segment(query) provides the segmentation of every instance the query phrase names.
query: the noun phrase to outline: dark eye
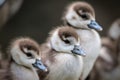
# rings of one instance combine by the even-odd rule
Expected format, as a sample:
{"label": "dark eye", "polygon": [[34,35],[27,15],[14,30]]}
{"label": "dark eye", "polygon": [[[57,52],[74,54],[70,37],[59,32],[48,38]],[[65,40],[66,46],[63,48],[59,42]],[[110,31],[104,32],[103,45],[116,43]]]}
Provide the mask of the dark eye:
{"label": "dark eye", "polygon": [[27,49],[30,50],[33,48],[31,46],[27,46]]}
{"label": "dark eye", "polygon": [[80,16],[85,20],[89,19],[87,15],[88,14],[81,14]]}
{"label": "dark eye", "polygon": [[29,57],[33,58],[33,55],[32,54],[28,52],[27,54],[26,52],[27,57]]}
{"label": "dark eye", "polygon": [[66,44],[70,44],[70,41],[68,40],[64,40],[64,41]]}
{"label": "dark eye", "polygon": [[83,18],[85,20],[89,19],[88,15],[86,10],[82,9],[83,10],[78,10],[77,12],[79,16]]}

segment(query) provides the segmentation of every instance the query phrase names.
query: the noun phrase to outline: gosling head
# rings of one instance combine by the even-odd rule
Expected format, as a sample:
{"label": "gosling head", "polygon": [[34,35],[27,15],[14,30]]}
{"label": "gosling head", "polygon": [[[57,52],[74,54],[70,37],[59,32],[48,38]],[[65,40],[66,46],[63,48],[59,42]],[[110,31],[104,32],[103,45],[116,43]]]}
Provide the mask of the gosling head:
{"label": "gosling head", "polygon": [[68,53],[70,53],[84,56],[87,55],[83,52],[85,51],[81,48],[80,43],[80,41],[78,36],[74,29],[70,27],[60,27],[56,29],[51,32],[50,43],[51,47],[55,50],[59,52]]}
{"label": "gosling head", "polygon": [[11,44],[9,52],[11,55],[14,62],[19,65],[27,67],[31,69],[32,67],[32,69],[35,68],[40,70],[47,71],[47,69],[43,64],[41,61],[41,58],[39,56],[40,54],[39,47],[38,43],[37,43],[33,40],[29,38],[20,38],[15,40],[11,43]]}
{"label": "gosling head", "polygon": [[95,17],[95,12],[92,6],[89,4],[85,2],[75,2],[73,3],[68,6],[67,7],[65,11],[62,20],[63,18],[64,23],[70,26],[77,28],[90,29],[94,29],[100,31],[102,31],[102,27],[96,22]]}

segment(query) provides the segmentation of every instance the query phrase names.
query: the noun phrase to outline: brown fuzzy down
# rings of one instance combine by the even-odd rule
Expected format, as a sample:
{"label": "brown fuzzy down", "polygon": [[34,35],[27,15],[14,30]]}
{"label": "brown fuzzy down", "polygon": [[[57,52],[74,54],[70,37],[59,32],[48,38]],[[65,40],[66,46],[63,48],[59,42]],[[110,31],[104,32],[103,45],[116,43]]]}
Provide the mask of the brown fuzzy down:
{"label": "brown fuzzy down", "polygon": [[[10,58],[10,56],[6,58],[3,57],[3,53],[2,52],[0,48],[0,73],[2,69],[7,69],[9,67],[10,63],[9,64]],[[0,78],[0,80],[1,80],[1,79]]]}
{"label": "brown fuzzy down", "polygon": [[49,41],[53,33],[57,30],[58,30],[58,34],[61,40],[63,40],[63,36],[68,37],[73,37],[78,41],[79,41],[79,37],[78,37],[77,33],[76,33],[74,28],[67,26],[60,26],[56,28],[51,31],[50,31],[49,35],[50,33],[48,40],[47,38],[47,43]]}
{"label": "brown fuzzy down", "polygon": [[7,71],[9,70],[4,69],[0,69],[0,80],[13,80],[12,77],[11,72]]}
{"label": "brown fuzzy down", "polygon": [[23,52],[24,54],[23,47],[29,48],[27,49],[33,50],[37,52],[38,55],[39,53],[39,45],[36,41],[35,43],[35,40],[32,39],[27,37],[22,37],[15,39],[11,42],[11,46],[9,47],[10,49],[8,51],[14,46],[17,44],[17,46],[18,44],[20,48]]}
{"label": "brown fuzzy down", "polygon": [[[54,64],[56,62],[56,58],[55,60],[54,55],[56,55],[56,51],[51,48],[52,47],[47,46],[47,43],[43,43],[43,45],[42,43],[40,47],[41,51],[41,59],[44,64],[44,66],[45,64],[48,70],[47,72],[39,71],[38,72],[39,77],[41,80],[45,80],[46,77],[49,73],[49,67],[47,67],[46,62],[48,60],[52,63]],[[49,42],[48,41],[48,43],[49,43]]]}
{"label": "brown fuzzy down", "polygon": [[74,37],[78,42],[78,36],[74,29],[70,27],[64,27],[60,29],[59,30],[59,35],[62,40],[63,40],[63,36],[67,38],[68,37]]}
{"label": "brown fuzzy down", "polygon": [[112,40],[107,37],[104,37],[100,40],[102,40],[102,46],[105,46],[109,48],[110,50],[114,50],[115,46],[116,45],[112,45],[115,44]]}
{"label": "brown fuzzy down", "polygon": [[73,9],[73,11],[77,12],[79,10],[85,10],[83,11],[90,13],[95,19],[95,13],[94,9],[89,3],[82,1],[77,1],[75,2],[74,2],[70,4],[66,7],[64,12],[63,13],[62,19],[65,20],[65,18],[64,18],[67,13],[68,13],[69,9]]}
{"label": "brown fuzzy down", "polygon": [[13,80],[12,75],[9,69],[10,67],[9,68],[10,64],[10,60],[9,59],[5,59],[1,58],[0,61],[0,80]]}
{"label": "brown fuzzy down", "polygon": [[102,38],[102,46],[105,46],[109,51],[109,55],[113,58],[114,62],[114,64],[115,66],[119,64],[118,63],[117,58],[119,54],[118,55],[117,48],[117,41],[113,41],[109,38],[105,37],[107,38]]}

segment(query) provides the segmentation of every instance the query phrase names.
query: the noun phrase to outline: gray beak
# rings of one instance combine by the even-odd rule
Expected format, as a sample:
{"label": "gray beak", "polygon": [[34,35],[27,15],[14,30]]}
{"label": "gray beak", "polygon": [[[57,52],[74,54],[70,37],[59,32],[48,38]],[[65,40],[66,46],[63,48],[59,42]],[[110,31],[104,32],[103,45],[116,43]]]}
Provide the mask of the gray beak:
{"label": "gray beak", "polygon": [[85,52],[80,46],[76,45],[75,45],[73,50],[71,52],[75,54],[80,55],[85,57],[86,56]]}
{"label": "gray beak", "polygon": [[34,67],[43,71],[47,72],[47,68],[46,67],[41,61],[41,60],[36,59],[36,61],[33,65]]}
{"label": "gray beak", "polygon": [[95,20],[91,20],[90,24],[88,24],[88,26],[89,28],[94,29],[98,31],[102,31],[103,29]]}

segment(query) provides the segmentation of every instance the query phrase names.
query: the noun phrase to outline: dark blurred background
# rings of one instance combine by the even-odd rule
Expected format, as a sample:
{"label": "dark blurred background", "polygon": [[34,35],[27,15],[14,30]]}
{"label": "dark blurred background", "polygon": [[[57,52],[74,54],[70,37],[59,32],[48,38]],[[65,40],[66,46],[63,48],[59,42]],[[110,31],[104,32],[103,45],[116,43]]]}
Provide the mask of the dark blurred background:
{"label": "dark blurred background", "polygon": [[[2,46],[2,50],[5,50],[11,39],[22,36],[28,36],[38,41],[38,43],[40,43],[44,42],[47,36],[49,31],[54,27],[57,26],[62,25],[61,17],[63,12],[66,5],[76,0],[24,0],[23,4],[21,8],[17,14],[12,17],[4,26],[0,31],[0,43]],[[107,30],[112,23],[112,22],[118,18],[120,18],[120,0],[83,0],[89,3],[94,7],[96,14],[96,20],[103,26],[104,30],[101,32],[99,32],[101,36],[105,36],[107,32]]]}

